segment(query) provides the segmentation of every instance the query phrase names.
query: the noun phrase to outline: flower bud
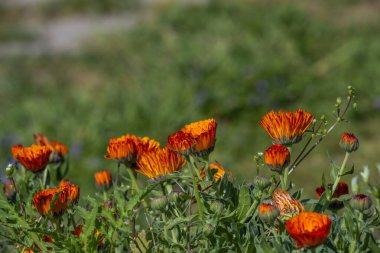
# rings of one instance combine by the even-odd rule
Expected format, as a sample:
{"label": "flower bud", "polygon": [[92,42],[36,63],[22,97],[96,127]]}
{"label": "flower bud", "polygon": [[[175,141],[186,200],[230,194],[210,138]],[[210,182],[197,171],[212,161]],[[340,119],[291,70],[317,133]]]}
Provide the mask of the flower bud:
{"label": "flower bud", "polygon": [[288,149],[284,146],[280,144],[276,144],[274,145],[273,145],[265,151],[264,156],[264,160],[266,165],[273,171],[275,171],[282,174],[282,170],[289,165],[290,159],[290,153]]}
{"label": "flower bud", "polygon": [[353,196],[350,201],[350,204],[352,208],[361,212],[362,212],[369,209],[372,205],[372,201],[371,200],[367,195],[363,194],[357,194]]}
{"label": "flower bud", "polygon": [[263,190],[270,186],[271,183],[269,179],[263,176],[257,176],[255,179],[254,183],[256,187],[257,186],[260,190]]}
{"label": "flower bud", "polygon": [[203,230],[203,232],[206,236],[211,235],[214,231],[214,226],[212,224],[208,223],[206,223],[203,227],[202,232]]}
{"label": "flower bud", "polygon": [[219,214],[223,209],[223,203],[222,203],[219,201],[213,201],[211,204],[210,208],[212,212],[217,213],[215,214]]}
{"label": "flower bud", "polygon": [[157,196],[159,197],[152,198],[151,201],[151,208],[155,210],[162,210],[167,206],[168,202],[168,200],[166,196]]}
{"label": "flower bud", "polygon": [[176,202],[179,200],[182,201],[186,199],[186,194],[180,191],[173,191],[168,194],[168,198],[169,202],[175,203]]}
{"label": "flower bud", "polygon": [[8,177],[11,177],[14,173],[16,169],[17,168],[13,165],[15,164],[10,163],[6,168],[6,173]]}
{"label": "flower bud", "polygon": [[341,148],[345,150],[345,151],[350,153],[357,150],[359,146],[359,142],[357,138],[354,134],[350,133],[343,133],[342,137],[339,144]]}
{"label": "flower bud", "polygon": [[275,205],[271,203],[261,203],[258,208],[258,215],[261,220],[265,223],[272,223],[279,215],[280,214],[279,211]]}

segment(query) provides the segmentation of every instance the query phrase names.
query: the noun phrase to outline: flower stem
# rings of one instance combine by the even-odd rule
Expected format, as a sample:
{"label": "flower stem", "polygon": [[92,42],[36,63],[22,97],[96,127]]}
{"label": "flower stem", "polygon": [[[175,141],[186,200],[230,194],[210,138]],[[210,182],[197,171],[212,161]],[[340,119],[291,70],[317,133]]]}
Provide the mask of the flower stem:
{"label": "flower stem", "polygon": [[288,181],[287,183],[288,179],[289,173],[288,175],[289,170],[289,166],[287,166],[284,171],[282,176],[281,177],[282,190],[286,190],[287,189]]}
{"label": "flower stem", "polygon": [[46,183],[48,172],[49,167],[47,166],[43,172],[42,187],[43,190],[46,186]]}
{"label": "flower stem", "polygon": [[245,217],[241,222],[241,223],[245,223],[251,215],[255,212],[257,207],[259,203],[259,202],[256,198],[255,200],[252,204],[248,211],[247,210],[247,215]]}
{"label": "flower stem", "polygon": [[135,192],[140,193],[140,189],[137,183],[137,181],[133,171],[131,170],[133,169],[127,168],[128,173],[130,178],[132,182],[132,187],[137,191]]}
{"label": "flower stem", "polygon": [[336,178],[332,188],[331,191],[331,193],[330,200],[333,195],[341,178],[343,173],[350,154],[349,152],[346,152],[344,159],[340,168],[338,172],[338,174]]}
{"label": "flower stem", "polygon": [[188,159],[187,159],[190,164],[189,169],[191,170],[191,174],[193,182],[194,193],[197,203],[199,215],[202,222],[204,222],[203,208],[202,205],[198,188],[197,180],[195,175],[197,168],[195,167],[193,157],[189,156]]}

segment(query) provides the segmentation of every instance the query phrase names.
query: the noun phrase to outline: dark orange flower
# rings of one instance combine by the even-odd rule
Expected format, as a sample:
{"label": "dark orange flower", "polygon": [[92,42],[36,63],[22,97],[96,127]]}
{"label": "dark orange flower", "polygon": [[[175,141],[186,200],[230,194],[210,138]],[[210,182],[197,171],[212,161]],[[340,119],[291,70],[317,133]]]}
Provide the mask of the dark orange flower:
{"label": "dark orange flower", "polygon": [[35,253],[33,250],[29,248],[25,248],[22,252],[23,253]]}
{"label": "dark orange flower", "polygon": [[314,247],[319,245],[325,242],[330,232],[331,224],[332,223],[328,216],[319,213],[311,212],[303,212],[298,215],[286,221],[285,227],[290,236],[295,240],[297,248],[310,247]]}
{"label": "dark orange flower", "polygon": [[104,158],[115,160],[128,166],[130,166],[136,163],[141,153],[150,151],[159,148],[160,144],[156,141],[146,137],[142,138],[132,135],[128,134],[117,138],[111,138],[108,145],[107,150],[108,154]]}
{"label": "dark orange flower", "polygon": [[185,133],[181,131],[178,131],[168,137],[168,141],[166,145],[169,149],[173,151],[182,155],[188,155],[193,152],[193,149],[196,143],[195,141],[190,133]]}
{"label": "dark orange flower", "polygon": [[[343,195],[349,194],[349,188],[347,184],[343,182],[339,182],[336,188],[332,197],[334,198],[338,198]],[[334,210],[338,210],[342,208],[343,208],[344,205],[342,201],[334,201],[329,205],[329,209]],[[322,186],[316,188],[316,193],[318,198],[320,197],[325,190],[326,189]],[[331,189],[333,185],[332,184],[328,184],[328,188]]]}
{"label": "dark orange flower", "polygon": [[35,134],[34,137],[36,144],[40,146],[46,146],[50,148],[53,154],[53,155],[51,158],[51,162],[60,162],[64,160],[64,156],[68,153],[68,149],[66,145],[57,141],[49,141],[49,139],[45,136],[41,134]]}
{"label": "dark orange flower", "polygon": [[280,212],[280,215],[285,217],[283,218],[288,218],[298,214],[302,212],[304,212],[304,208],[302,204],[296,199],[292,198],[288,192],[284,190],[276,189],[278,190],[275,190],[272,197],[274,202],[274,203]]}
{"label": "dark orange flower", "polygon": [[[217,181],[221,179],[225,173],[225,170],[222,164],[221,165],[218,161],[214,161],[216,162],[209,165],[209,169],[212,171],[214,180]],[[202,179],[205,179],[206,175],[206,173],[205,169],[202,169],[201,171],[201,175]]]}
{"label": "dark orange flower", "polygon": [[339,144],[340,144],[340,147],[345,150],[345,151],[350,153],[357,150],[359,147],[359,141],[355,135],[351,133],[343,133],[342,137]]}
{"label": "dark orange flower", "polygon": [[23,147],[23,146],[19,144],[12,147],[12,156],[19,162],[27,169],[35,173],[39,172],[45,169],[49,162],[49,158],[52,151],[46,146],[31,145],[30,147]]}
{"label": "dark orange flower", "polygon": [[285,145],[297,143],[301,140],[304,133],[313,121],[314,119],[313,115],[300,109],[295,112],[284,112],[280,110],[278,113],[272,111],[266,114],[262,119],[260,123],[264,130],[269,134],[273,141],[273,144],[283,144]]}
{"label": "dark orange flower", "polygon": [[216,133],[217,123],[215,119],[206,120],[195,122],[184,126],[181,130],[183,132],[191,135],[195,142],[194,148],[194,152],[198,155],[203,156],[207,155],[213,151],[215,145],[216,137]]}
{"label": "dark orange flower", "polygon": [[112,177],[109,171],[107,170],[103,171],[102,171],[95,173],[95,180],[97,185],[102,186],[107,188],[111,185],[112,181]]}
{"label": "dark orange flower", "polygon": [[279,173],[282,173],[283,169],[287,167],[289,165],[290,159],[290,153],[287,147],[284,146],[280,144],[275,144],[270,147],[265,151],[264,156],[264,160],[266,165],[273,171],[275,171]]}
{"label": "dark orange flower", "polygon": [[155,179],[167,174],[170,174],[178,171],[185,165],[186,161],[184,157],[172,151],[167,148],[159,148],[161,149],[156,149],[148,152],[144,152],[137,163],[139,169],[135,170],[135,171],[144,175],[152,179]]}
{"label": "dark orange flower", "polygon": [[[50,211],[53,216],[57,216],[61,214],[73,203],[77,203],[79,196],[80,190],[78,186],[74,185],[66,185],[57,188],[51,189],[46,189],[39,192],[34,195],[32,202],[33,205],[42,216],[47,215]],[[58,195],[53,204],[53,200],[57,193]]]}
{"label": "dark orange flower", "polygon": [[83,225],[78,225],[75,229],[75,230],[71,232],[71,233],[77,237],[79,237],[82,232],[83,232]]}
{"label": "dark orange flower", "polygon": [[279,211],[276,206],[272,203],[261,203],[258,207],[258,215],[260,219],[264,222],[269,223],[273,222],[279,215]]}
{"label": "dark orange flower", "polygon": [[58,187],[59,185],[59,187],[71,184],[71,183],[69,179],[62,179],[59,183]]}

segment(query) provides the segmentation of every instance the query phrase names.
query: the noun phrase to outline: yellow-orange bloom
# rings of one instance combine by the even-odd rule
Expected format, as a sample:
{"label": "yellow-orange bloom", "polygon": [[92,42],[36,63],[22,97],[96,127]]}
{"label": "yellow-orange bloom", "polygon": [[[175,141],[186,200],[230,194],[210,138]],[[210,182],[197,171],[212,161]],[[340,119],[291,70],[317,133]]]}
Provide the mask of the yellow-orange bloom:
{"label": "yellow-orange bloom", "polygon": [[68,153],[68,149],[66,145],[57,141],[49,141],[49,140],[45,135],[41,134],[34,134],[34,138],[37,145],[42,146],[48,146],[52,151],[58,155],[63,156],[64,156]]}
{"label": "yellow-orange bloom", "polygon": [[112,181],[112,177],[109,171],[107,170],[103,171],[102,171],[95,173],[95,181],[97,185],[102,186],[107,188],[111,185]]}
{"label": "yellow-orange bloom", "polygon": [[275,190],[272,197],[274,202],[274,203],[280,212],[280,215],[285,217],[283,218],[288,218],[298,214],[302,212],[304,212],[304,208],[302,204],[297,200],[291,197],[289,193],[287,191],[278,189],[276,190]]}
{"label": "yellow-orange bloom", "polygon": [[216,133],[217,123],[215,119],[209,119],[201,121],[195,122],[184,126],[181,130],[182,132],[191,134],[191,135],[195,142],[194,148],[194,152],[198,155],[203,156],[208,154],[213,151],[215,145],[216,137]]}
{"label": "yellow-orange bloom", "polygon": [[22,145],[18,144],[12,147],[12,156],[19,162],[27,169],[35,173],[39,172],[45,169],[49,162],[49,158],[51,153],[51,149],[46,146],[31,145],[30,147],[23,147]]}
{"label": "yellow-orange bloom", "polygon": [[319,245],[325,242],[330,232],[331,226],[331,220],[325,215],[319,213],[311,212],[303,212],[298,215],[286,221],[285,227],[290,236],[295,240],[297,248],[310,247],[314,247]]}
{"label": "yellow-orange bloom", "polygon": [[167,174],[170,174],[178,171],[185,165],[186,161],[184,157],[172,151],[167,148],[160,148],[143,153],[137,163],[139,169],[135,170],[135,171],[148,177],[152,179],[156,179]]}
{"label": "yellow-orange bloom", "polygon": [[[61,187],[50,189],[52,188],[42,190],[34,195],[32,202],[33,205],[42,216],[46,215],[50,212],[53,216],[57,216],[61,214],[73,203],[77,203],[79,198],[80,190],[78,186],[74,185],[66,185]],[[57,193],[58,195],[53,204],[53,200]]]}
{"label": "yellow-orange bloom", "polygon": [[260,124],[267,133],[269,134],[273,141],[273,144],[293,144],[298,142],[301,140],[304,133],[313,121],[314,119],[313,115],[300,109],[295,112],[284,112],[280,110],[278,113],[274,112],[273,110],[265,115],[260,122]]}
{"label": "yellow-orange bloom", "polygon": [[159,148],[160,144],[156,141],[148,138],[147,137],[141,138],[134,135],[127,134],[118,138],[111,138],[108,145],[107,150],[108,154],[104,158],[115,160],[128,166],[130,166],[134,163],[136,163],[141,153],[150,151]]}
{"label": "yellow-orange bloom", "polygon": [[[217,181],[221,179],[225,173],[225,170],[223,166],[218,161],[214,161],[216,162],[209,165],[209,169],[212,171],[214,180]],[[201,176],[203,180],[206,176],[206,172],[205,169],[202,169],[201,172]]]}
{"label": "yellow-orange bloom", "polygon": [[272,170],[281,173],[283,169],[289,165],[290,159],[290,153],[287,147],[284,146],[280,144],[276,144],[274,145],[273,145],[265,151],[264,156],[264,160],[266,165]]}

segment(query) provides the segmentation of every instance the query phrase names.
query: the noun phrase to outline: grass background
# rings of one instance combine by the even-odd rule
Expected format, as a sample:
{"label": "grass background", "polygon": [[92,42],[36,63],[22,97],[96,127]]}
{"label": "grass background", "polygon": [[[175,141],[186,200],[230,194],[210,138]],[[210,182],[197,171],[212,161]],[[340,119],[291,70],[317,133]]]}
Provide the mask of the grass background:
{"label": "grass background", "polygon": [[379,161],[380,85],[380,46],[379,5],[377,1],[359,1],[349,0],[308,2],[302,1],[250,1],[246,0],[230,1],[164,1],[150,3],[149,8],[137,1],[102,1],[72,0],[43,3],[31,11],[16,8],[11,10],[0,6],[0,41],[32,40],[34,36],[23,26],[22,17],[27,16],[48,21],[56,18],[83,15],[104,15],[127,12],[135,13],[144,12],[144,18],[128,32],[107,32],[90,39],[82,49],[74,54],[65,53],[0,57],[0,164],[4,169],[10,157],[10,147],[17,142],[29,146],[33,141],[32,134],[40,132],[68,144],[71,151],[71,168],[69,178],[81,186],[84,196],[94,190],[93,172],[105,169],[116,170],[115,164],[103,158],[110,137],[116,137],[128,133],[151,137],[165,144],[167,136],[189,122],[213,117],[218,120],[217,145],[211,159],[217,159],[243,181],[249,181],[256,175],[252,156],[270,146],[270,139],[258,125],[262,116],[271,109],[295,110],[299,107],[314,113],[318,117],[324,114],[331,118],[336,96],[345,96],[348,83],[358,89],[358,111],[349,113],[350,124],[343,123],[298,169],[291,180],[304,187],[308,196],[312,194],[324,171],[329,169],[328,153],[340,163],[344,155],[337,145],[343,131],[355,132],[360,140],[360,149],[352,155],[349,163],[355,163],[357,170],[367,163],[372,170]]}

